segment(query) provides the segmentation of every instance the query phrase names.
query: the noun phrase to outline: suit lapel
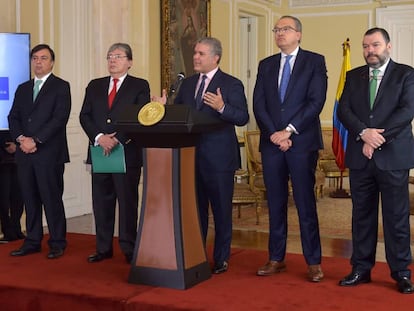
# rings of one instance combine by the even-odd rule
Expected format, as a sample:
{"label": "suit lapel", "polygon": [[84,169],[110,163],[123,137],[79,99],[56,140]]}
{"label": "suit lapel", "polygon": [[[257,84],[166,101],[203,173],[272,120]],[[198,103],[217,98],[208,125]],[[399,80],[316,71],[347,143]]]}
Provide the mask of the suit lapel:
{"label": "suit lapel", "polygon": [[379,103],[384,92],[383,90],[386,89],[388,89],[386,85],[387,85],[389,81],[389,77],[391,76],[390,72],[394,69],[394,64],[392,60],[390,60],[388,65],[383,75],[375,98],[374,105],[373,107],[376,107],[377,103]]}
{"label": "suit lapel", "polygon": [[[291,92],[294,85],[296,85],[296,81],[298,80],[300,74],[303,70],[303,68],[305,64],[305,59],[303,58],[303,54],[301,49],[299,47],[298,53],[297,53],[293,68],[289,81],[285,96],[285,102]],[[280,62],[279,60],[279,66],[278,66],[280,69]],[[279,69],[278,72],[279,74]]]}
{"label": "suit lapel", "polygon": [[274,94],[272,97],[277,99],[278,103],[280,103],[279,88],[279,73],[280,69],[281,53],[279,53],[275,55],[273,64],[267,68],[268,73],[267,76],[271,85],[270,90],[274,90]]}
{"label": "suit lapel", "polygon": [[[44,92],[47,92],[47,90],[50,86],[50,83],[51,85],[53,78],[54,80],[54,76],[52,73],[43,83],[39,92],[34,102],[34,104],[35,106],[38,101],[40,97],[41,98]],[[32,90],[34,86],[34,78],[32,81]]]}
{"label": "suit lapel", "polygon": [[221,78],[222,73],[220,69],[217,70],[217,71],[210,82],[207,89],[206,88],[206,92],[208,91],[214,93],[216,93],[219,86],[220,76]]}

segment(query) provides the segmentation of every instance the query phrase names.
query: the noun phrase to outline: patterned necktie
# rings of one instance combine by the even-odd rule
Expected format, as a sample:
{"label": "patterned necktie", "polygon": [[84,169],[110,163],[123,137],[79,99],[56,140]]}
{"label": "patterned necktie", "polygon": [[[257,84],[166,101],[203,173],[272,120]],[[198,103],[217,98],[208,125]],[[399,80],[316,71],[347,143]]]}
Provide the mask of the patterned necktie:
{"label": "patterned necktie", "polygon": [[35,101],[36,97],[37,97],[40,90],[40,85],[41,85],[43,81],[41,80],[36,80],[34,85],[33,94],[33,102]]}
{"label": "patterned necktie", "polygon": [[205,85],[205,81],[207,77],[207,75],[203,75],[202,77],[202,81],[201,82],[195,98],[196,104],[197,109],[199,110],[202,108],[203,104],[203,93]]}
{"label": "patterned necktie", "polygon": [[279,93],[281,101],[282,103],[284,100],[284,99],[289,81],[291,73],[290,60],[292,56],[293,55],[287,55],[285,58],[285,63],[283,69],[281,80],[279,88]]}
{"label": "patterned necktie", "polygon": [[108,99],[108,105],[109,109],[111,109],[115,96],[117,92],[117,82],[120,80],[115,78],[113,80],[113,86],[109,94]]}
{"label": "patterned necktie", "polygon": [[373,69],[375,70],[372,70],[372,78],[370,81],[370,86],[369,84],[370,92],[370,107],[372,110],[374,103],[375,99],[377,90],[377,81],[378,73],[381,71],[377,69]]}

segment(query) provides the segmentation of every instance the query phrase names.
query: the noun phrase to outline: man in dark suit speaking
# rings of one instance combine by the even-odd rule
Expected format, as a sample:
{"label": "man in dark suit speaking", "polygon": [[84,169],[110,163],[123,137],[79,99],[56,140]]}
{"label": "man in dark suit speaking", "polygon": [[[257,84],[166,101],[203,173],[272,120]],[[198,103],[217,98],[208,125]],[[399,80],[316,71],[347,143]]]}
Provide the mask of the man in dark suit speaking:
{"label": "man in dark suit speaking", "polygon": [[[222,47],[220,41],[215,38],[208,37],[199,39],[194,47],[193,64],[196,74],[184,79],[174,102],[176,104],[186,104],[220,121],[224,122],[224,126],[220,129],[209,133],[202,134],[196,148],[196,188],[202,232],[205,241],[207,237],[209,212],[210,205],[214,219],[215,237],[214,248],[214,264],[213,273],[219,274],[227,271],[232,237],[232,201],[235,170],[240,167],[239,148],[237,137],[235,131],[235,125],[242,126],[248,122],[249,118],[244,88],[240,80],[221,71],[219,65],[222,54]],[[153,99],[165,103],[165,89],[163,98],[153,97]]]}
{"label": "man in dark suit speaking", "polygon": [[[142,106],[150,101],[150,88],[146,80],[129,75],[128,71],[133,64],[131,47],[125,43],[114,43],[107,52],[107,65],[110,76],[95,79],[90,82],[86,89],[83,105],[80,114],[80,122],[89,139],[90,145],[101,146],[105,154],[109,154],[116,145],[120,144],[124,146],[126,169],[126,173],[96,173],[92,171],[92,193],[93,207],[96,229],[96,252],[87,257],[90,263],[98,262],[113,257],[113,237],[114,233],[116,201],[118,201],[119,211],[119,244],[127,262],[130,263],[132,259],[137,231],[138,205],[138,186],[141,172],[142,160],[142,150],[136,142],[121,132],[116,132],[115,122],[122,112],[132,105]],[[90,153],[88,153],[87,163],[91,163]]]}
{"label": "man in dark suit speaking", "polygon": [[260,139],[260,149],[262,157],[264,180],[267,192],[269,211],[269,261],[257,270],[257,275],[264,276],[272,275],[286,269],[284,261],[286,251],[287,229],[287,207],[289,191],[288,180],[291,180],[294,200],[297,208],[301,232],[301,239],[304,257],[308,266],[308,279],[313,282],[318,282],[324,277],[321,268],[321,247],[314,189],[315,181],[315,173],[318,157],[318,150],[323,148],[319,115],[325,103],[327,86],[326,64],[323,56],[303,49],[299,46],[302,36],[302,24],[297,18],[290,16],[282,16],[273,28],[275,42],[282,52],[262,60],[259,65],[253,100],[253,107],[256,119],[261,132]]}
{"label": "man in dark suit speaking", "polygon": [[47,44],[41,44],[34,47],[31,52],[31,65],[35,78],[22,84],[17,88],[12,108],[8,117],[10,131],[12,139],[18,143],[19,147],[16,152],[15,158],[18,166],[18,174],[26,212],[26,238],[21,248],[11,252],[11,256],[22,256],[41,251],[41,241],[43,237],[42,212],[42,204],[44,209],[49,231],[49,237],[48,244],[50,249],[47,258],[52,259],[62,257],[67,244],[66,237],[66,221],[63,200],[64,181],[63,179],[65,164],[69,159],[66,130],[71,108],[70,84],[56,76],[52,73],[55,57],[53,50]]}
{"label": "man in dark suit speaking", "polygon": [[414,289],[411,282],[411,273],[408,267],[412,261],[410,246],[409,199],[409,191],[408,187],[409,169],[414,167],[414,142],[412,128],[412,122],[414,114],[414,69],[406,65],[395,63],[390,57],[391,46],[389,34],[383,28],[372,28],[365,33],[362,44],[364,57],[367,65],[356,68],[347,73],[345,85],[338,108],[338,117],[349,132],[345,160],[350,170],[350,185],[353,206],[352,215],[352,231],[353,253],[351,258],[352,272],[339,282],[340,286],[353,286],[371,281],[371,270],[375,263],[378,229],[379,200],[381,196],[381,204],[386,256],[391,272],[391,276],[397,283],[398,290],[403,293],[413,293]]}

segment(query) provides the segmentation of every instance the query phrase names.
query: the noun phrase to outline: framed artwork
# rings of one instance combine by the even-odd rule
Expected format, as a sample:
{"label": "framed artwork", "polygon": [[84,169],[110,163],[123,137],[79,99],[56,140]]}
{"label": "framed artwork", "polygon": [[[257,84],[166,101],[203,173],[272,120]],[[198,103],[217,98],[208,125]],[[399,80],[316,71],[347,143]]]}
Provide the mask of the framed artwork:
{"label": "framed artwork", "polygon": [[183,73],[187,77],[194,73],[193,68],[193,49],[196,41],[200,38],[205,37],[210,35],[210,0],[161,0],[161,50],[161,81],[162,87],[168,90],[172,83],[174,83],[179,73]]}

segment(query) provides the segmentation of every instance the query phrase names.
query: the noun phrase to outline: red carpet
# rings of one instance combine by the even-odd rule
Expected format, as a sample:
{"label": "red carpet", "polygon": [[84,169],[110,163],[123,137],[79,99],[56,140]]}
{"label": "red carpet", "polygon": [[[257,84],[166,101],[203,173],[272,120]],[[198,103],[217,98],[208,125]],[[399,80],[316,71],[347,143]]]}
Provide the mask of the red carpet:
{"label": "red carpet", "polygon": [[414,295],[402,295],[396,291],[395,283],[390,279],[387,265],[378,262],[372,273],[373,282],[353,288],[344,288],[337,286],[337,281],[349,272],[350,267],[347,259],[339,258],[323,258],[323,267],[326,277],[320,284],[314,284],[305,280],[306,265],[301,255],[289,254],[286,259],[288,271],[271,277],[255,277],[255,270],[267,260],[267,253],[262,251],[234,249],[231,258],[229,271],[221,275],[213,275],[212,278],[187,290],[178,290],[131,284],[127,283],[129,269],[116,242],[114,258],[97,264],[87,264],[86,257],[94,250],[95,244],[94,235],[69,234],[67,251],[63,257],[57,260],[46,260],[47,247],[45,243],[41,253],[19,258],[9,257],[8,252],[19,247],[21,242],[14,242],[0,246],[0,311],[37,311],[41,310],[78,311],[97,310],[101,311],[124,310],[130,311],[145,310],[335,310],[395,310],[404,309],[414,303]]}

